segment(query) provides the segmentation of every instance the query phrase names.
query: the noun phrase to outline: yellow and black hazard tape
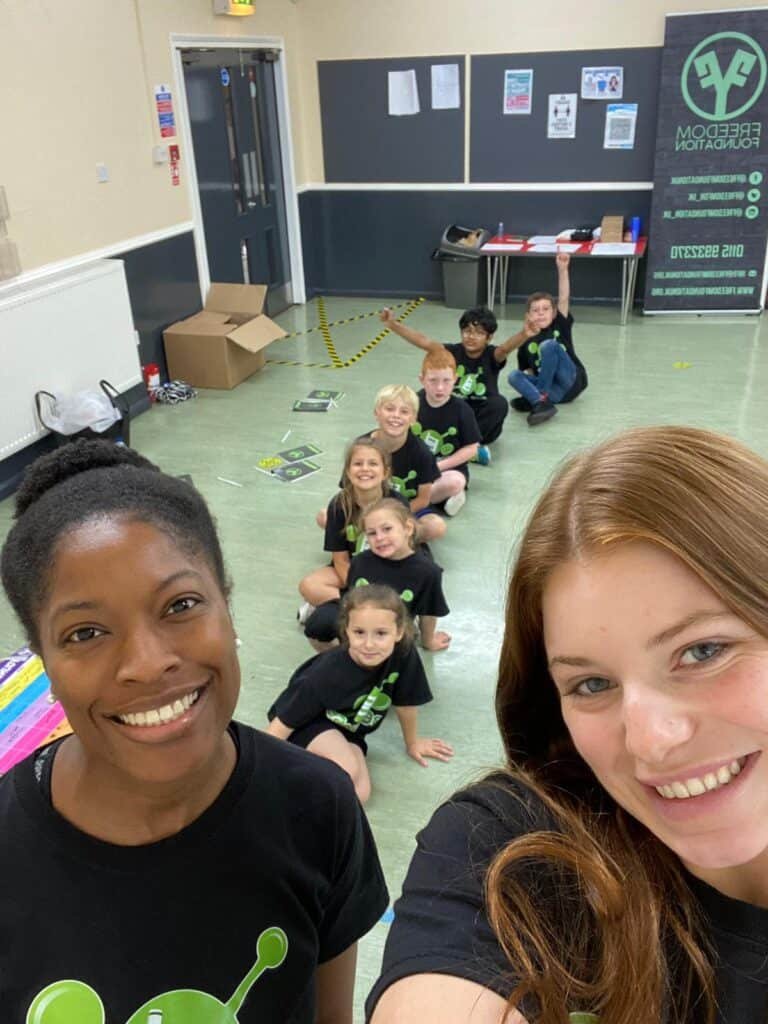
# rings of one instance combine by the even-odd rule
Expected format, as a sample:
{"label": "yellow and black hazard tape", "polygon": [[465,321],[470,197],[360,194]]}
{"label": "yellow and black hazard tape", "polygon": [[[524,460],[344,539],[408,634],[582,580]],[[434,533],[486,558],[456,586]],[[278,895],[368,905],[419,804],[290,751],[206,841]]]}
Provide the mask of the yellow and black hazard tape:
{"label": "yellow and black hazard tape", "polygon": [[[325,325],[329,328],[340,326],[367,319],[379,316],[381,312],[380,308],[366,313],[358,314],[354,316],[329,322]],[[292,340],[321,330],[321,324],[301,331],[293,332],[278,340],[283,341]],[[388,307],[393,310],[402,309],[410,305],[410,302],[402,302],[404,303],[392,304]]]}
{"label": "yellow and black hazard tape", "polygon": [[[343,365],[347,367],[357,362],[365,355],[374,349],[390,332],[389,328],[384,328],[373,340],[363,347],[354,355],[345,361]],[[397,319],[402,320],[409,315],[421,304],[425,301],[423,297],[421,297],[406,304],[403,314]]]}
{"label": "yellow and black hazard tape", "polygon": [[330,332],[328,321],[327,313],[324,300],[322,296],[318,296],[317,303],[319,326],[320,330],[326,349],[334,367],[340,368],[343,366],[343,362],[336,351]]}
{"label": "yellow and black hazard tape", "polygon": [[[323,332],[323,338],[328,352],[333,362],[329,363],[305,362],[293,360],[286,360],[266,359],[267,363],[278,365],[300,366],[314,368],[342,369],[347,368],[357,362],[376,347],[390,332],[389,328],[385,328],[376,335],[373,340],[364,346],[350,358],[343,360],[339,357],[331,337],[324,304],[322,297],[318,297],[318,314],[320,321],[319,329]],[[398,306],[405,309],[398,320],[402,321],[425,301],[424,297],[419,298]],[[379,315],[377,310],[375,314],[366,314],[343,321],[338,321],[335,323],[346,323],[373,315]]]}

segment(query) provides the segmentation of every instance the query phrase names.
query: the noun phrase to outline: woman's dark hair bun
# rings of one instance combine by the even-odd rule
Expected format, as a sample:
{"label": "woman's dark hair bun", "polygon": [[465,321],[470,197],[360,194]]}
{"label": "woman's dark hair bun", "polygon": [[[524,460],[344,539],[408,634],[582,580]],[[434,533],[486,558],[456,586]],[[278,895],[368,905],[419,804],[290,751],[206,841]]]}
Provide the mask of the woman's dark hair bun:
{"label": "woman's dark hair bun", "polygon": [[54,486],[81,473],[95,469],[122,466],[159,471],[157,466],[131,448],[103,440],[79,439],[62,446],[35,461],[27,470],[15,498],[15,518],[20,518],[31,505]]}

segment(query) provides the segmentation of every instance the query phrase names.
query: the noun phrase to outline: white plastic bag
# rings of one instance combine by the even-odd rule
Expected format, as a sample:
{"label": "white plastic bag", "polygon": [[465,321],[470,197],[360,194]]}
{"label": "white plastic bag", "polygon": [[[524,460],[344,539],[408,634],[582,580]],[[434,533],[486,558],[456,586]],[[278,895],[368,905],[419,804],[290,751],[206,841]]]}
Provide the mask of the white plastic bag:
{"label": "white plastic bag", "polygon": [[45,425],[60,434],[68,436],[86,428],[101,434],[122,417],[120,411],[114,407],[108,396],[102,392],[82,391],[70,396],[57,397],[52,407],[47,411]]}

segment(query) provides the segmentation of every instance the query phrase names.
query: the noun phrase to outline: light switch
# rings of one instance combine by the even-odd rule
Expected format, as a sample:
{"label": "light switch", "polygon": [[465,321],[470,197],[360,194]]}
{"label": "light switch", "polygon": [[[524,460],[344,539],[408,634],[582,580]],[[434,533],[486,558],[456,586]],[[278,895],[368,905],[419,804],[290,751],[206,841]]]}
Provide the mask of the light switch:
{"label": "light switch", "polygon": [[110,181],[108,167],[104,163],[99,163],[96,165],[97,173],[97,181],[100,183],[106,183]]}

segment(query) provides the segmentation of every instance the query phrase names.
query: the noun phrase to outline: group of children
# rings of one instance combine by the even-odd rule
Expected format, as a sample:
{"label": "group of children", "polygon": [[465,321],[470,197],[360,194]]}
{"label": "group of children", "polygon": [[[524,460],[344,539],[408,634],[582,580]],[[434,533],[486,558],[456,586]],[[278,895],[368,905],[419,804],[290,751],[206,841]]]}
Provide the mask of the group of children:
{"label": "group of children", "polygon": [[447,518],[456,515],[465,503],[470,463],[490,464],[489,445],[499,437],[509,406],[499,391],[498,376],[510,352],[517,350],[518,367],[507,379],[520,396],[510,402],[513,409],[527,412],[532,427],[556,415],[558,404],[572,401],[587,385],[586,371],[576,355],[571,334],[569,255],[557,253],[558,301],[542,291],[529,296],[523,328],[500,345],[491,343],[498,324],[493,314],[483,307],[466,311],[460,319],[461,343],[443,345],[397,321],[387,308],[380,315],[391,331],[425,352],[419,379],[423,389],[417,394],[407,385],[386,386],[377,393],[374,409],[377,428],[353,440],[346,452],[338,491],[317,518],[331,562],[304,576],[298,587],[304,602],[297,616],[317,654],[297,669],[268,712],[269,732],[338,763],[351,777],[361,802],[370,797],[371,783],[365,762],[366,736],[379,727],[390,706],[395,705],[407,753],[423,765],[427,756],[446,761],[454,752],[445,740],[418,738],[417,707],[433,699],[415,644],[416,622],[422,647],[433,652],[449,647],[451,636],[437,628],[438,619],[449,612],[442,587],[442,572],[427,544],[445,535]]}

